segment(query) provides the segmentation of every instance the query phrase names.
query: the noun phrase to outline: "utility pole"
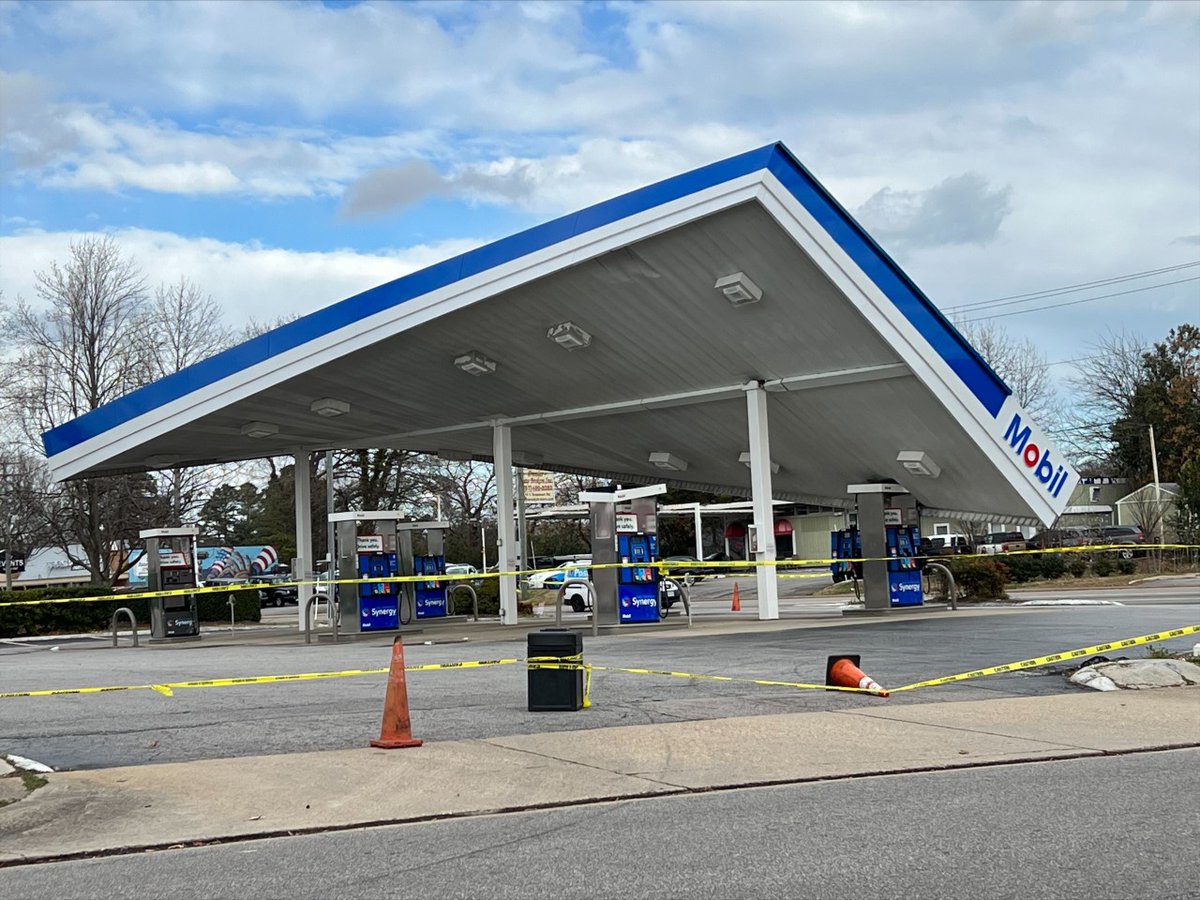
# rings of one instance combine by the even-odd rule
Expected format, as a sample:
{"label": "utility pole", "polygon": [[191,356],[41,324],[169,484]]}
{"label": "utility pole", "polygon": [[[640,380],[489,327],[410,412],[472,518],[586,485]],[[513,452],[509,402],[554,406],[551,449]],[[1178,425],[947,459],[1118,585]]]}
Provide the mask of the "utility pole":
{"label": "utility pole", "polygon": [[1149,425],[1149,437],[1152,460],[1155,494],[1155,507],[1159,535],[1158,544],[1165,544],[1165,530],[1161,502],[1161,491],[1154,429],[1153,425]]}

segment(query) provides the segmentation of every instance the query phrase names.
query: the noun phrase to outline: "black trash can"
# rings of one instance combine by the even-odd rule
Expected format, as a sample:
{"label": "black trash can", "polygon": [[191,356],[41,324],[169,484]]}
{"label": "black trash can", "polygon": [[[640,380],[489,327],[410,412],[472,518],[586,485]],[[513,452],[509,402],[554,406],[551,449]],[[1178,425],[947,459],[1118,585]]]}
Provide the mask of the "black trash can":
{"label": "black trash can", "polygon": [[[582,668],[538,668],[535,663],[530,663],[528,671],[528,711],[577,711],[583,708],[584,692],[584,672]],[[581,633],[565,629],[544,629],[527,634],[527,659],[562,659],[565,663],[582,662],[583,641]]]}

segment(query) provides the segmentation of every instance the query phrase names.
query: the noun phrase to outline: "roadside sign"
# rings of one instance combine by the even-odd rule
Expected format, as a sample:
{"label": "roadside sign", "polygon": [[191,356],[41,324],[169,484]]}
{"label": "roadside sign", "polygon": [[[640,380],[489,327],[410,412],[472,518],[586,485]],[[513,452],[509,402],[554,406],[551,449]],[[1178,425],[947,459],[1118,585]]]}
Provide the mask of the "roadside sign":
{"label": "roadside sign", "polygon": [[537,470],[527,470],[523,471],[524,492],[526,503],[546,503],[555,504],[556,497],[554,473]]}

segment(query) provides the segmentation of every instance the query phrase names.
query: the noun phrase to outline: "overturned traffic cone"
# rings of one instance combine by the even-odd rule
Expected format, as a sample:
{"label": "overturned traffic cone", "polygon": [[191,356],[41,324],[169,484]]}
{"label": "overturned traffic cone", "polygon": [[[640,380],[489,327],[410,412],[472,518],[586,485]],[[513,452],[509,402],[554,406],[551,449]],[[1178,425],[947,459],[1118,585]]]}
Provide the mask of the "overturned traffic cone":
{"label": "overturned traffic cone", "polygon": [[418,747],[422,745],[422,741],[412,737],[407,692],[403,645],[401,636],[397,636],[394,640],[387,687],[380,739],[370,741],[370,745],[377,748],[392,749]]}
{"label": "overturned traffic cone", "polygon": [[881,697],[889,697],[890,693],[882,688],[878,683],[859,669],[860,657],[855,654],[845,656],[830,656],[827,661],[826,678],[825,685],[830,686],[856,688]]}
{"label": "overturned traffic cone", "polygon": [[731,610],[733,612],[741,612],[741,607],[738,583],[734,582]]}

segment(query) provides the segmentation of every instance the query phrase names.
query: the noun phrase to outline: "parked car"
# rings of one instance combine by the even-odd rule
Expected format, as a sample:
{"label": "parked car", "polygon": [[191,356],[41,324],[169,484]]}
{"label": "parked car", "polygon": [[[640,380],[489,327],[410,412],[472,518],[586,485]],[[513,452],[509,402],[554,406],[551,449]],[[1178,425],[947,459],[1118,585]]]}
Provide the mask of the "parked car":
{"label": "parked car", "polygon": [[1028,546],[1026,539],[1018,530],[1008,532],[998,532],[989,534],[975,546],[975,553],[982,554],[994,554],[1026,550]]}
{"label": "parked car", "polygon": [[298,603],[298,588],[294,585],[285,584],[292,579],[291,575],[276,574],[251,577],[247,583],[260,585],[258,592],[261,606],[270,606],[281,607],[285,605],[294,605]]}
{"label": "parked car", "polygon": [[[660,606],[659,610],[660,618],[665,618],[669,613],[672,607],[682,599],[682,589],[676,578],[666,577],[660,581]],[[583,612],[591,609],[591,600],[589,592],[584,587],[567,587],[564,593],[564,604],[569,606],[574,612]]]}
{"label": "parked car", "polygon": [[715,567],[700,566],[696,557],[688,555],[674,555],[662,559],[664,575],[675,576],[686,578],[690,576],[693,581],[699,581],[706,575],[711,575],[720,570]]}
{"label": "parked car", "polygon": [[1121,559],[1132,559],[1135,555],[1137,545],[1146,544],[1146,537],[1142,529],[1138,526],[1103,526],[1098,543],[1122,545],[1116,552]]}
{"label": "parked car", "polygon": [[970,546],[966,536],[961,534],[942,534],[922,537],[920,541],[919,555],[923,557],[934,557],[969,553]]}
{"label": "parked car", "polygon": [[1092,541],[1088,529],[1080,526],[1066,526],[1059,528],[1046,529],[1037,533],[1027,541],[1028,549],[1044,549],[1085,546]]}
{"label": "parked car", "polygon": [[563,562],[555,570],[536,572],[528,578],[528,588],[533,589],[556,589],[562,586],[565,579],[574,580],[578,579],[587,580],[589,571],[584,567],[591,564],[590,558]]}

